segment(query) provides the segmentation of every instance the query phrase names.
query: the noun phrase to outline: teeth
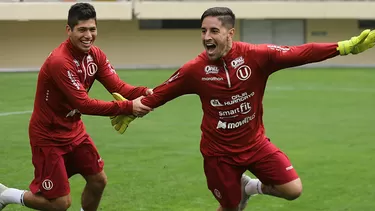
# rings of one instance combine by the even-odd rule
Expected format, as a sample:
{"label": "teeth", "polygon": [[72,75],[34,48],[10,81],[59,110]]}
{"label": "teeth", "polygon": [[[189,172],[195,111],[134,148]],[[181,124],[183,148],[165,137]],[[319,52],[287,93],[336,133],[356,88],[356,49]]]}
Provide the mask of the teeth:
{"label": "teeth", "polygon": [[215,45],[213,44],[207,44],[206,43],[207,47],[213,47]]}
{"label": "teeth", "polygon": [[86,44],[90,44],[92,42],[88,41],[82,41],[82,43]]}

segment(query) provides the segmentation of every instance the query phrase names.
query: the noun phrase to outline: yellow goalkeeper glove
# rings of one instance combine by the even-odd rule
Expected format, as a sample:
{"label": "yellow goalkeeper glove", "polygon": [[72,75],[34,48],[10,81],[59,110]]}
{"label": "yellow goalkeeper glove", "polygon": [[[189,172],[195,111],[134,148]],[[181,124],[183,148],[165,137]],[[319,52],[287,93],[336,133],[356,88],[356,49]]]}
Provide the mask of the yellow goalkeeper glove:
{"label": "yellow goalkeeper glove", "polygon": [[[119,115],[117,116],[112,116],[110,117],[112,126],[114,126],[114,129],[120,133],[121,134],[123,134],[126,130],[131,122],[135,119],[136,119],[136,116],[132,115],[127,116],[125,115]],[[121,95],[118,93],[112,93],[112,96],[118,101],[125,101],[128,99],[126,99]]]}
{"label": "yellow goalkeeper glove", "polygon": [[341,41],[338,42],[338,46],[337,49],[340,53],[340,55],[357,54],[362,52],[373,47],[375,44],[375,30],[372,30],[368,29],[363,31],[362,32],[359,36],[353,37],[349,40]]}

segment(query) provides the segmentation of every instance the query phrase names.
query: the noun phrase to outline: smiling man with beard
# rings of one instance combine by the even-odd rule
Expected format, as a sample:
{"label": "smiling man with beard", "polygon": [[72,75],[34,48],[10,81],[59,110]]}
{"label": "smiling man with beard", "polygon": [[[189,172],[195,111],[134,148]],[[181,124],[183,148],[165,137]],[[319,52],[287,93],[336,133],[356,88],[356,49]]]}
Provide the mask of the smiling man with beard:
{"label": "smiling man with beard", "polygon": [[[143,116],[151,110],[140,103],[141,96],[151,94],[152,90],[145,87],[134,87],[122,81],[118,76],[103,52],[97,47],[93,45],[97,35],[96,12],[92,5],[85,3],[77,3],[70,8],[68,16],[67,33],[69,38],[53,51],[46,60],[39,73],[33,113],[29,125],[29,135],[32,154],[32,162],[34,166],[34,179],[30,185],[30,191],[19,190],[14,188],[8,188],[0,183],[0,211],[8,204],[20,204],[36,210],[53,211],[65,211],[71,206],[69,178],[75,174],[81,174],[87,182],[82,194],[82,211],[96,211],[100,202],[102,194],[107,182],[107,178],[103,169],[104,162],[91,138],[87,133],[80,114],[108,116],[124,114],[128,115]],[[108,102],[89,98],[88,92],[96,79],[110,92],[117,92],[132,101],[114,101]]]}
{"label": "smiling man with beard", "polygon": [[[147,96],[141,100],[143,104],[152,108],[158,107],[177,97],[187,94],[195,94],[199,96],[202,104],[203,116],[201,127],[202,132],[200,149],[204,159],[204,170],[207,180],[208,187],[220,204],[219,211],[233,211],[244,210],[251,195],[258,194],[265,194],[291,200],[297,199],[302,194],[302,182],[287,156],[274,145],[266,135],[262,118],[263,114],[263,107],[262,102],[268,78],[273,73],[282,69],[325,60],[340,55],[357,54],[375,46],[375,31],[365,30],[358,36],[350,39],[333,43],[309,43],[297,46],[279,46],[271,44],[262,44],[258,45],[233,41],[235,21],[235,16],[229,8],[223,7],[215,7],[205,11],[201,17],[201,37],[205,51],[195,58],[185,64],[179,69],[166,81],[154,89],[152,95]],[[248,170],[253,173],[258,179],[252,179],[243,173]],[[120,126],[129,122],[117,121]]]}

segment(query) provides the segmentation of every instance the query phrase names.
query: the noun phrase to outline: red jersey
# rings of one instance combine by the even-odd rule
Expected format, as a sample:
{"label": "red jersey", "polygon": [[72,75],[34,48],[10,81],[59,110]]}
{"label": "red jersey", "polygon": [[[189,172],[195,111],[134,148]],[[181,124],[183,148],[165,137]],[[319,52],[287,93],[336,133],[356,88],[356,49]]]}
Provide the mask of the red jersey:
{"label": "red jersey", "polygon": [[263,114],[262,101],[268,78],[273,72],[285,68],[321,61],[339,55],[336,43],[319,44],[313,43],[290,47],[286,46],[278,46],[265,44],[257,45],[239,42],[234,42],[232,47],[226,56],[216,61],[210,61],[204,52],[184,65],[178,70],[165,82],[154,89],[153,94],[141,100],[144,105],[155,108],[179,96],[186,94],[197,94],[202,102],[203,116],[201,127],[202,134],[201,141],[201,152],[207,156],[220,156],[231,155],[249,151],[257,151],[257,142],[266,140],[265,131],[262,118]]}
{"label": "red jersey", "polygon": [[62,145],[70,143],[80,139],[86,134],[84,125],[81,119],[81,114],[108,116],[123,114],[132,114],[132,101],[120,102],[116,101],[108,102],[89,98],[88,93],[96,78],[109,92],[117,92],[123,95],[127,99],[131,100],[146,94],[147,87],[134,87],[124,82],[119,78],[114,69],[107,59],[105,54],[97,47],[93,46],[88,53],[82,53],[74,48],[69,39],[64,42],[51,53],[42,66],[38,76],[37,88],[35,98],[34,107],[29,127],[29,133],[32,140],[30,144],[37,145]]}

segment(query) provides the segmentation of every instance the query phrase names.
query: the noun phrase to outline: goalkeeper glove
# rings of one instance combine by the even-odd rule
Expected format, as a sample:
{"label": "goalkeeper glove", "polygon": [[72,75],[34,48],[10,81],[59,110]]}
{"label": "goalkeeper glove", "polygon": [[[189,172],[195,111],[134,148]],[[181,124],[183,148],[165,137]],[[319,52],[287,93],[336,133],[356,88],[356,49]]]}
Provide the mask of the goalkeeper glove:
{"label": "goalkeeper glove", "polygon": [[373,47],[375,44],[375,30],[371,31],[372,30],[368,29],[363,31],[362,32],[359,36],[353,37],[349,40],[341,41],[338,42],[338,46],[337,49],[340,53],[340,55],[357,54],[362,52]]}
{"label": "goalkeeper glove", "polygon": [[[114,126],[115,130],[122,134],[125,132],[129,125],[136,117],[133,115],[125,116],[127,115],[117,115],[119,116],[114,116],[110,117],[112,126]],[[128,99],[126,99],[121,95],[117,93],[112,93],[112,96],[118,101],[125,101]]]}

